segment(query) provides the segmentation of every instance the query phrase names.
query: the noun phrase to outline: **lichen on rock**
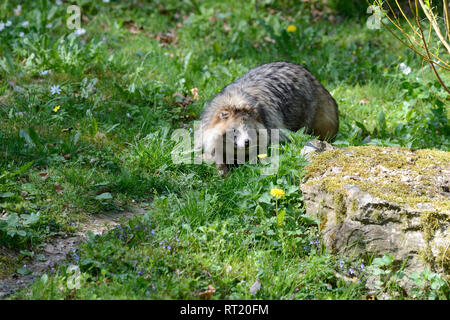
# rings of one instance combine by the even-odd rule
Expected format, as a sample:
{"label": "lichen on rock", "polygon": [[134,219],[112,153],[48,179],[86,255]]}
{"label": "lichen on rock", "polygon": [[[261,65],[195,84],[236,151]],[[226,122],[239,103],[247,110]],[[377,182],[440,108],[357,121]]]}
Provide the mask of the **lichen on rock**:
{"label": "lichen on rock", "polygon": [[320,176],[323,184],[329,192],[335,192],[342,189],[344,185],[349,184],[357,185],[362,190],[387,201],[391,201],[414,208],[429,208],[433,210],[450,212],[450,194],[448,190],[450,175],[450,152],[431,150],[423,150],[411,151],[405,148],[383,147],[370,146],[368,147],[351,147],[344,149],[339,149],[318,154],[307,168],[307,177],[311,178],[306,184],[315,184],[315,177]]}
{"label": "lichen on rock", "polygon": [[450,236],[448,230],[450,223],[450,194],[449,190],[450,172],[450,152],[434,150],[412,150],[396,147],[360,146],[340,149],[334,148],[311,157],[311,162],[306,168],[306,177],[301,187],[308,215],[317,215],[321,221],[321,230],[325,244],[329,249],[340,252],[354,250],[367,256],[389,253],[400,263],[406,261],[406,271],[422,271],[426,266],[437,272],[449,274],[450,256]]}

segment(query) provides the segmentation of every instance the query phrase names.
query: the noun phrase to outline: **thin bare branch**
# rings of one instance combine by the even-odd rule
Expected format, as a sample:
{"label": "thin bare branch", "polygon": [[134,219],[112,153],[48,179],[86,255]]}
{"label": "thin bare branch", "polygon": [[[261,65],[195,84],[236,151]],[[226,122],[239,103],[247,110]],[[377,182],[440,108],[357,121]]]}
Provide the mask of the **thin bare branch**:
{"label": "thin bare branch", "polygon": [[[447,88],[447,87],[442,80],[434,65],[435,63],[435,62],[431,60],[430,53],[428,49],[428,47],[425,41],[424,42],[425,49],[430,60],[429,63],[437,78],[443,88],[449,93],[450,93],[450,89]],[[416,16],[416,21],[418,25],[420,31],[422,35],[422,38],[424,38],[423,34],[423,30],[419,20],[418,16]],[[422,0],[418,0],[420,1]]]}
{"label": "thin bare branch", "polygon": [[[392,19],[388,13],[386,17],[390,22],[402,35],[407,42],[402,39],[387,25],[382,20],[381,22],[386,29],[397,39],[404,45],[411,49],[425,61],[435,63],[439,62],[440,67],[446,70],[450,70],[450,64],[442,59],[436,54],[429,49],[432,38],[432,33],[433,27],[429,24],[430,29],[426,38],[424,34],[416,31],[420,29],[414,27],[410,21],[408,23],[415,33],[415,36],[410,35],[407,31],[402,28],[400,22],[397,23],[398,19]],[[420,15],[419,11],[420,5],[416,0],[414,0],[414,8],[410,0],[407,1],[413,14],[415,23],[419,26],[420,22]],[[390,6],[389,2],[385,2],[388,6],[393,16],[396,17],[395,10]],[[382,4],[380,0],[374,0],[375,4],[382,9]],[[428,50],[425,51],[424,44],[425,42]],[[401,11],[405,17],[406,15],[401,9]],[[399,7],[399,3],[395,0],[398,7]]]}
{"label": "thin bare branch", "polygon": [[[446,48],[449,54],[450,54],[450,46],[442,35],[441,31],[439,27],[432,11],[430,7],[429,9],[423,2],[423,0],[418,0],[425,14],[432,25],[435,32],[441,42]],[[423,35],[423,29],[422,31],[421,29],[422,33]]]}

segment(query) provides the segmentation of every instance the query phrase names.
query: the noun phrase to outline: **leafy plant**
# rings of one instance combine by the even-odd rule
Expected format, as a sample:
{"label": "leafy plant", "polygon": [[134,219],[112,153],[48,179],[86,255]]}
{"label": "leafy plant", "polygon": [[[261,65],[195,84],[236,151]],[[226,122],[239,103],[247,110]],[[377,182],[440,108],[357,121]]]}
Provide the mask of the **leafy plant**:
{"label": "leafy plant", "polygon": [[450,287],[448,283],[442,278],[441,274],[431,272],[428,268],[420,273],[413,273],[408,277],[415,282],[416,287],[412,289],[412,293],[415,299],[426,299],[430,300],[441,299],[448,299],[450,295]]}

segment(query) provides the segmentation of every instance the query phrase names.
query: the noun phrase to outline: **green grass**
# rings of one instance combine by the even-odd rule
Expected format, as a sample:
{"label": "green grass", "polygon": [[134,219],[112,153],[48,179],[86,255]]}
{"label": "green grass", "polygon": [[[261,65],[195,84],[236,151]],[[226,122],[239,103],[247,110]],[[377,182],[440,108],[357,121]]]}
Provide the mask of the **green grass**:
{"label": "green grass", "polygon": [[[282,146],[279,171],[273,176],[260,177],[261,165],[244,165],[222,178],[211,165],[173,164],[170,153],[175,145],[170,137],[173,130],[182,127],[191,128],[207,101],[227,84],[255,66],[269,61],[286,60],[306,65],[332,93],[339,105],[341,126],[335,143],[340,146],[369,144],[406,146],[412,148],[450,149],[449,112],[441,101],[449,99],[427,68],[422,76],[419,60],[382,30],[372,31],[364,27],[365,20],[347,20],[335,25],[325,20],[313,22],[301,3],[292,8],[280,1],[273,4],[277,11],[271,14],[266,7],[245,2],[236,7],[232,1],[157,1],[129,6],[121,2],[77,1],[87,19],[81,21],[86,34],[77,37],[66,26],[66,6],[43,0],[23,3],[21,15],[14,16],[15,0],[0,4],[0,21],[12,20],[12,25],[0,31],[0,211],[16,218],[0,223],[0,244],[10,250],[39,252],[43,244],[59,233],[74,233],[81,222],[100,212],[129,208],[133,201],[152,201],[147,214],[83,245],[71,260],[18,293],[15,298],[40,299],[195,299],[211,285],[217,290],[212,298],[233,299],[366,299],[365,285],[371,260],[336,256],[322,248],[316,222],[305,216],[299,186],[305,161],[298,153],[310,137],[300,132],[292,135],[292,141]],[[81,272],[81,288],[74,290],[67,286],[70,264],[77,265]],[[273,186],[286,190],[286,198],[276,202],[268,193]],[[413,71],[406,76],[398,69],[403,61]],[[399,292],[387,281],[379,291]],[[254,296],[249,290],[257,280],[262,288]],[[27,258],[20,253],[14,262],[18,269]],[[97,195],[107,192],[112,195],[111,199],[98,200]],[[286,28],[290,23],[298,27],[294,33],[287,33]],[[198,87],[199,99],[194,101],[191,92]],[[60,93],[51,94],[51,86],[59,85]],[[348,276],[356,281],[346,281],[335,274]]]}

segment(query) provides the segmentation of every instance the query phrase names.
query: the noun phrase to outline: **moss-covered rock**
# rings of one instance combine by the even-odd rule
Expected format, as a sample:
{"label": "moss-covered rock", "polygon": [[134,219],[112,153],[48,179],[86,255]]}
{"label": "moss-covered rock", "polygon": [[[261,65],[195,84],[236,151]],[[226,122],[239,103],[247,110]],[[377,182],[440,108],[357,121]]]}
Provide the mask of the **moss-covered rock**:
{"label": "moss-covered rock", "polygon": [[450,152],[434,150],[420,150],[412,151],[405,148],[391,147],[362,146],[339,149],[335,148],[313,156],[307,168],[306,178],[301,187],[308,214],[317,215],[321,220],[321,229],[325,243],[329,249],[336,251],[354,251],[368,256],[390,254],[400,263],[406,261],[406,272],[420,271],[429,266],[433,271],[449,274],[450,260],[450,236],[449,232],[450,218],[450,194],[449,190],[450,172]]}

